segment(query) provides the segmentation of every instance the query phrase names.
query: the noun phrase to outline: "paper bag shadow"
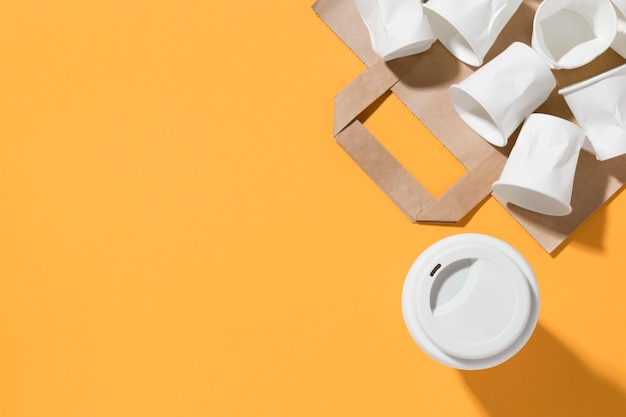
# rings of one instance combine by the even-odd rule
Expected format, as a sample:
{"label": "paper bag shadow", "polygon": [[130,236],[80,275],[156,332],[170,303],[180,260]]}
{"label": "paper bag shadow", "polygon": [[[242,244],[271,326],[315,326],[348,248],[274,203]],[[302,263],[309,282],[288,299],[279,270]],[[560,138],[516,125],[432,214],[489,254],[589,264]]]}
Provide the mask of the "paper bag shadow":
{"label": "paper bag shadow", "polygon": [[588,367],[570,350],[544,327],[539,324],[529,342],[516,356],[503,364],[490,369],[478,371],[459,371],[464,381],[491,417],[564,416],[572,417],[585,416],[617,417],[626,415],[626,395],[617,385]]}
{"label": "paper bag shadow", "polygon": [[391,71],[395,73],[403,84],[415,88],[425,88],[439,86],[447,86],[457,78],[464,65],[446,50],[439,42],[435,42],[430,49],[423,53],[402,58],[388,62],[387,65]]}

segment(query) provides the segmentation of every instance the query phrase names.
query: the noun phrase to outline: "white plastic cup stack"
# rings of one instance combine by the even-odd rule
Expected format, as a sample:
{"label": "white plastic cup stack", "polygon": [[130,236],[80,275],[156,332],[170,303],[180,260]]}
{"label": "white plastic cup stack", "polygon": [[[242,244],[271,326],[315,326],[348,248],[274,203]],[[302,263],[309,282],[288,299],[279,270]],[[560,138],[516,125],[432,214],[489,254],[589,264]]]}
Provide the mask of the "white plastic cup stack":
{"label": "white plastic cup stack", "polygon": [[556,84],[553,74],[544,60],[531,47],[519,42],[514,42],[504,51],[458,84],[452,85],[449,90],[450,98],[455,109],[462,119],[478,134],[493,145],[505,146],[509,137],[528,116],[547,99]]}
{"label": "white plastic cup stack", "polygon": [[485,56],[494,43],[500,33],[521,4],[523,0],[477,0],[469,1],[447,0],[430,0],[424,7],[436,37],[451,54],[461,61],[476,67],[481,66]]}
{"label": "white plastic cup stack", "polygon": [[424,14],[422,3],[418,0],[356,0],[357,9],[369,32],[372,48],[385,61],[420,53],[430,48],[435,39],[427,18]]}
{"label": "white plastic cup stack", "polygon": [[533,113],[525,122],[498,181],[493,184],[494,193],[504,198],[510,203],[532,211],[547,215],[562,216],[572,212],[571,199],[575,172],[579,155],[585,135],[578,125],[561,118],[546,114]]}
{"label": "white plastic cup stack", "polygon": [[580,67],[590,62],[609,48],[617,34],[617,16],[611,0],[543,0],[535,13],[533,24],[532,41],[532,46],[549,64],[553,69],[571,69]]}

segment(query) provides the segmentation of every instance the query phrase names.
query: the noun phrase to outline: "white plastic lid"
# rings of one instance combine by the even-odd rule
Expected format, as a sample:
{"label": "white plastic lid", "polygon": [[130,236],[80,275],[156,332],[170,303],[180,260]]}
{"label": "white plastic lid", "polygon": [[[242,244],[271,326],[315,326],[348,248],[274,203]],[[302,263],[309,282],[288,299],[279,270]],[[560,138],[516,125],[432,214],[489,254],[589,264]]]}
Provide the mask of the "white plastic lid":
{"label": "white plastic lid", "polygon": [[476,234],[460,234],[441,240],[429,248],[415,261],[406,279],[403,294],[403,313],[410,332],[417,343],[431,356],[446,365],[462,369],[480,369],[494,366],[510,358],[524,345],[532,333],[537,322],[539,295],[534,274],[522,256],[509,245],[492,237]]}

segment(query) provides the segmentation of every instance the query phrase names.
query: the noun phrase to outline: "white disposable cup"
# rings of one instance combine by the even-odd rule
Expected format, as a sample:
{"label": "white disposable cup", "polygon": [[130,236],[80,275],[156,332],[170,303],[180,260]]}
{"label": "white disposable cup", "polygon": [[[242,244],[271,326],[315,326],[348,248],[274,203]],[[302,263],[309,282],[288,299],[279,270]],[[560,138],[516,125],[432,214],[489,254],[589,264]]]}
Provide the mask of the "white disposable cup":
{"label": "white disposable cup", "polygon": [[625,64],[588,79],[559,90],[558,93],[562,95],[573,114],[585,133],[590,143],[590,151],[594,153],[598,160],[605,160],[626,154],[626,100],[626,64]]}
{"label": "white disposable cup", "polygon": [[532,335],[537,322],[539,310],[539,291],[534,273],[522,255],[511,246],[501,240],[485,235],[468,233],[451,236],[437,242],[425,250],[412,265],[405,280],[402,296],[402,309],[405,322],[412,337],[425,353],[440,363],[457,369],[474,370],[489,368],[502,363],[514,356],[526,343]]}
{"label": "white disposable cup", "polygon": [[579,155],[585,135],[578,125],[553,115],[535,113],[528,117],[522,128],[498,181],[493,184],[493,190],[496,195],[503,197],[509,202],[526,209],[543,214],[557,216],[567,215],[573,210],[570,204],[575,172]]}
{"label": "white disposable cup", "polygon": [[547,99],[556,84],[553,74],[543,59],[530,47],[520,42],[514,42],[504,51],[458,84],[452,85],[449,89],[450,98],[455,109],[462,119],[483,138],[492,144],[498,146],[505,146],[509,137],[523,121],[530,114]]}
{"label": "white disposable cup", "polygon": [[611,0],[615,8],[618,23],[617,26],[617,30],[615,38],[611,44],[611,48],[620,55],[626,59],[626,0]]}
{"label": "white disposable cup", "polygon": [[447,0],[430,0],[424,7],[435,35],[442,44],[448,50],[458,59],[472,66],[481,66],[485,56],[494,43],[501,31],[521,4],[523,0],[473,0],[469,1]]}
{"label": "white disposable cup", "polygon": [[428,49],[436,39],[432,31],[420,0],[356,0],[357,9],[368,30],[373,50],[385,61],[419,53]]}
{"label": "white disposable cup", "polygon": [[533,23],[532,45],[537,51],[549,64],[553,69],[570,69],[580,67],[590,62],[609,48],[615,37],[617,29],[617,16],[614,8],[610,0],[543,0],[536,11]]}

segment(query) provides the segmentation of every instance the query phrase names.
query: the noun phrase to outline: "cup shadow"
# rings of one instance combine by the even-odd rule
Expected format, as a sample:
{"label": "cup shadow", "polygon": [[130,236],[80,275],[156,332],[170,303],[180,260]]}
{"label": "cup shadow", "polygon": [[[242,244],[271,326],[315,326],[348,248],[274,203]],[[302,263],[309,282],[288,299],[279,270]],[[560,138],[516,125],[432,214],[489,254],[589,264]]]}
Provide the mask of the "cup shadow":
{"label": "cup shadow", "polygon": [[617,417],[626,415],[626,394],[615,384],[590,368],[566,346],[543,326],[538,325],[528,344],[513,358],[501,365],[486,370],[474,371],[459,371],[464,381],[491,417],[564,416],[572,417],[587,416]]}

